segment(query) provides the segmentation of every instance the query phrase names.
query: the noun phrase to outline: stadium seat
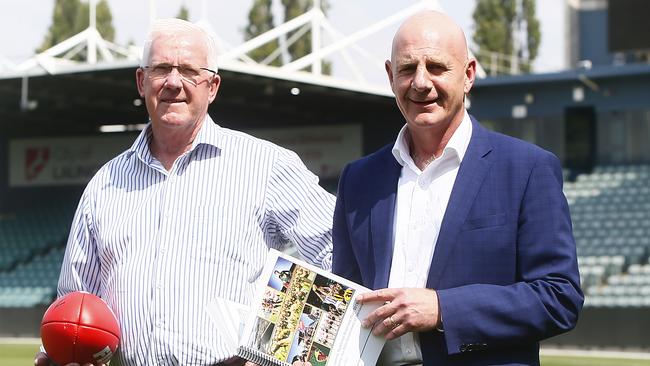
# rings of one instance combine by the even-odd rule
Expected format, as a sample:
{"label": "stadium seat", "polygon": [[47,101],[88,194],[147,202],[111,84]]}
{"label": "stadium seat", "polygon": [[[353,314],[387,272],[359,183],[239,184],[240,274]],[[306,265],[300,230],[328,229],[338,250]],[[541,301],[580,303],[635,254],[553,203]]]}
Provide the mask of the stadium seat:
{"label": "stadium seat", "polygon": [[650,306],[650,287],[646,287],[650,281],[650,266],[648,262],[650,251],[650,165],[643,164],[633,165],[600,165],[595,167],[592,172],[579,174],[573,182],[567,182],[564,188],[571,212],[583,286],[587,297],[584,306],[621,307]]}

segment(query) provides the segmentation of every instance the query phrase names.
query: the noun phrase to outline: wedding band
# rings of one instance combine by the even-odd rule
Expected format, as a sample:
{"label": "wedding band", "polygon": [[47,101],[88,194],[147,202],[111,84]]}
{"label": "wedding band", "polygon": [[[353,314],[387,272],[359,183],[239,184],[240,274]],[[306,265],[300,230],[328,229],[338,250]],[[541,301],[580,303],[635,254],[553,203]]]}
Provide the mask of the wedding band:
{"label": "wedding band", "polygon": [[399,323],[395,322],[392,316],[392,315],[388,318],[390,322],[390,324],[392,329],[394,329],[400,325]]}

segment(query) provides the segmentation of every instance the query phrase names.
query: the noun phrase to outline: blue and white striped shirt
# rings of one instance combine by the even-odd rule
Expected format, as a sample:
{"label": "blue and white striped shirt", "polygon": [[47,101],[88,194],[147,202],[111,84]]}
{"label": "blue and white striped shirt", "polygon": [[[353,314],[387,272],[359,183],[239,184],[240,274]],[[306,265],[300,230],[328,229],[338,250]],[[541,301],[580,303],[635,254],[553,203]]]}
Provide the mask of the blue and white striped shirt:
{"label": "blue and white striped shirt", "polygon": [[102,297],[116,313],[123,332],[118,353],[113,358],[112,365],[200,365],[213,364],[232,356],[233,352],[218,335],[206,308],[218,297],[249,305],[269,247],[280,249],[288,241],[293,242],[306,260],[320,267],[331,268],[331,227],[335,198],[318,185],[318,178],[307,169],[295,153],[247,134],[219,127],[207,116],[190,150],[178,158],[169,172],[152,156],[148,146],[152,135],[150,125],[141,133],[131,148],[107,163],[88,184],[75,214],[59,281],[59,295],[78,290],[89,291]]}

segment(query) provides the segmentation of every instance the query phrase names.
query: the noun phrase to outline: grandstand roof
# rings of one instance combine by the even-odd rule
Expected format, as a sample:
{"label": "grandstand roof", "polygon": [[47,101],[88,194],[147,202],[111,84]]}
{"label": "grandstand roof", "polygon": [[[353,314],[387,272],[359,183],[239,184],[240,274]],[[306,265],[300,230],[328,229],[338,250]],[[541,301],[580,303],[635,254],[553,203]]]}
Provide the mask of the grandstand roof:
{"label": "grandstand roof", "polygon": [[[442,10],[437,0],[422,0],[374,23],[347,35],[336,30],[329,22],[320,8],[319,2],[315,1],[310,10],[262,34],[234,47],[227,44],[214,31],[208,19],[204,17],[197,23],[213,36],[218,45],[220,69],[228,74],[245,75],[267,80],[261,81],[267,91],[276,83],[301,85],[302,89],[335,90],[373,95],[379,97],[393,97],[387,82],[376,85],[366,81],[358,65],[362,59],[365,64],[374,65],[379,70],[383,69],[383,61],[375,58],[357,45],[358,41],[399,22],[422,9]],[[12,119],[30,119],[46,106],[59,108],[65,106],[82,109],[94,106],[101,112],[103,106],[119,105],[118,109],[126,108],[125,97],[137,98],[131,83],[128,90],[122,80],[132,80],[132,75],[123,74],[123,70],[137,68],[142,49],[136,46],[121,46],[103,39],[95,26],[94,2],[90,3],[90,27],[16,66],[0,58],[0,96],[5,97],[0,104],[0,115]],[[294,60],[283,60],[281,67],[267,66],[286,52],[287,48],[307,31],[311,31],[312,53]],[[339,54],[355,80],[330,77],[321,74],[321,61],[335,53]],[[275,39],[279,40],[280,47],[264,60],[257,62],[249,58],[248,53]],[[102,87],[117,87],[117,96],[111,96],[111,92],[94,90]],[[75,99],[73,89],[89,90]],[[15,113],[15,97],[19,94],[19,112]],[[155,14],[155,4],[151,2],[150,14]],[[478,75],[483,76],[484,72],[479,64]],[[81,85],[74,85],[73,81],[82,81]],[[91,80],[96,75],[100,80]],[[76,61],[81,57],[83,62]]]}
{"label": "grandstand roof", "polygon": [[574,69],[566,71],[554,73],[526,74],[521,75],[503,76],[491,78],[477,79],[475,85],[479,87],[486,86],[512,85],[521,84],[570,81],[577,80],[582,76],[585,76],[591,79],[608,78],[615,78],[633,76],[650,76],[650,64],[630,64],[628,65],[613,65],[599,66],[587,69]]}
{"label": "grandstand roof", "polygon": [[[145,107],[139,97],[135,83],[135,71],[137,64],[133,62],[124,62],[117,68],[113,62],[108,68],[99,64],[79,67],[73,72],[48,75],[43,73],[27,78],[30,104],[25,108],[21,108],[21,92],[23,79],[19,77],[5,78],[0,83],[0,124],[4,130],[10,131],[9,136],[33,135],[35,127],[42,135],[65,133],[81,134],[96,133],[100,125],[113,124],[142,124],[147,118]],[[350,120],[361,113],[367,113],[366,119],[375,114],[394,115],[394,100],[390,94],[380,90],[371,90],[361,86],[347,85],[335,79],[303,73],[295,73],[291,78],[275,76],[271,67],[259,66],[248,66],[243,70],[225,66],[221,68],[222,84],[216,101],[211,105],[210,114],[227,120],[241,128],[247,125],[259,126],[266,124],[262,119],[283,125],[290,125],[298,123],[317,124],[329,115],[336,113],[338,121]],[[355,111],[360,104],[364,106],[364,110]]]}

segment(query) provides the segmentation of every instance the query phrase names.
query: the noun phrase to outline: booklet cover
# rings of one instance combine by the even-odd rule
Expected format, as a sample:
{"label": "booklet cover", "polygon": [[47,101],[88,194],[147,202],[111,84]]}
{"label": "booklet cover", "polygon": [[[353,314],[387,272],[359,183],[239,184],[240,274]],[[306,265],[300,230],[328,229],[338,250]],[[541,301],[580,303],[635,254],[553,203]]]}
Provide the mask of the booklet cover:
{"label": "booklet cover", "polygon": [[361,320],[381,305],[377,304],[360,304],[355,301],[357,295],[371,290],[294,258],[271,249],[261,277],[260,287],[246,322],[238,352],[238,356],[263,366],[271,365],[278,366],[290,365],[295,361],[309,361],[313,366],[362,365],[375,365],[385,341],[383,337],[373,336],[370,329],[361,327]]}

